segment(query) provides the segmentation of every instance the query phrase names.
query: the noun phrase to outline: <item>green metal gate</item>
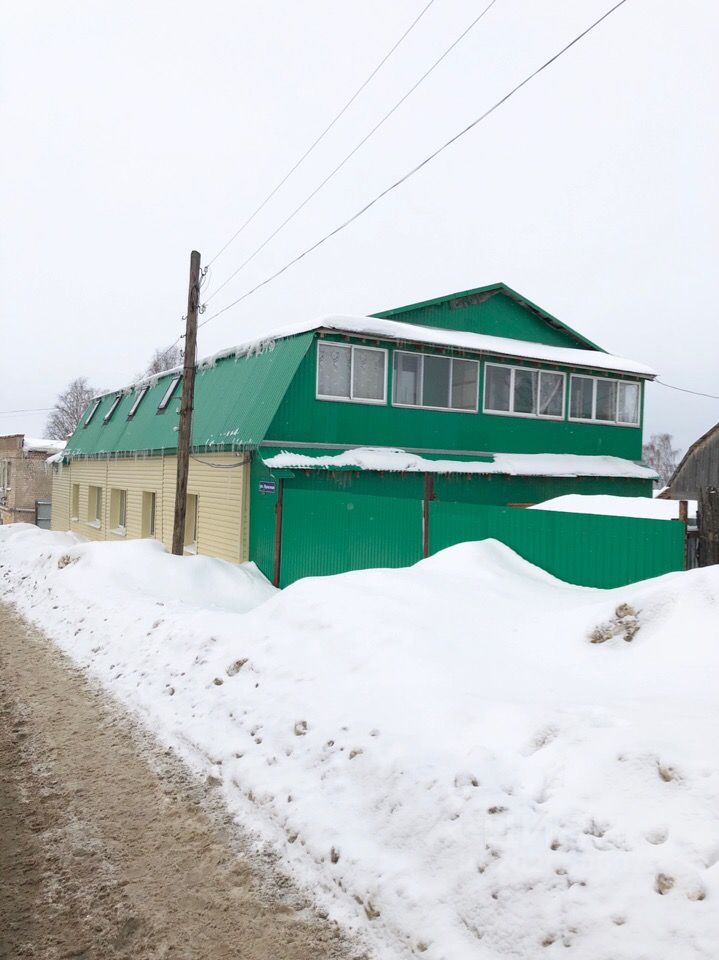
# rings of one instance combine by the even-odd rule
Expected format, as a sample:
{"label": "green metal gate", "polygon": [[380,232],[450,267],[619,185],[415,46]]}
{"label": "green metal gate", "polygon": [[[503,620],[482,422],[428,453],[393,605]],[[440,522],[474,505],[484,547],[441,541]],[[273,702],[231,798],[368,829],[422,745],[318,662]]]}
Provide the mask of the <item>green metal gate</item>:
{"label": "green metal gate", "polygon": [[280,586],[284,586],[302,577],[333,574],[370,567],[400,567],[413,564],[422,558],[422,500],[388,497],[357,493],[350,489],[328,490],[324,485],[318,490],[292,487],[292,481],[285,481],[282,503]]}

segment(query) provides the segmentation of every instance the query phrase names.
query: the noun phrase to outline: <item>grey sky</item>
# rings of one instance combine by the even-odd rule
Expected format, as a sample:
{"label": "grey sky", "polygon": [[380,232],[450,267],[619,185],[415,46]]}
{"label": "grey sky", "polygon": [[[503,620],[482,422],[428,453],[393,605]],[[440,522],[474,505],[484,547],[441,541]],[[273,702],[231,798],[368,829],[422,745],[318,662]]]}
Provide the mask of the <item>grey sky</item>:
{"label": "grey sky", "polygon": [[[141,370],[154,350],[180,334],[191,247],[212,256],[343,104],[427,0],[208,2],[25,2],[4,8],[0,90],[4,170],[2,182],[0,410],[48,407],[68,380],[83,373],[98,387],[121,386]],[[323,313],[365,313],[502,279],[612,352],[653,364],[667,382],[719,395],[716,266],[719,211],[716,184],[719,127],[715,99],[719,78],[715,51],[719,6],[710,0],[631,0],[494,115],[339,236],[200,333],[201,355],[269,328]],[[211,311],[235,298],[344,218],[479,113],[610,6],[612,0],[499,0],[478,26],[303,212],[212,302]],[[369,129],[485,5],[467,0],[436,0],[420,24],[306,164],[216,263],[208,285],[210,294]],[[648,391],[646,432],[669,430],[683,447],[719,419],[719,404],[653,386]],[[42,433],[45,413],[0,417],[0,432]]]}

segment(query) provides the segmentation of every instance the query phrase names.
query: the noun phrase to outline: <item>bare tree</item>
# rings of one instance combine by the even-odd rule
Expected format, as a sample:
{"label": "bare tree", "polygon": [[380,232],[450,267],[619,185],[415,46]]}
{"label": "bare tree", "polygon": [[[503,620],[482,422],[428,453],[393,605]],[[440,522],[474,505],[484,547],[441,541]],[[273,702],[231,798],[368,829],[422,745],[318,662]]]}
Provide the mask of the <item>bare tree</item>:
{"label": "bare tree", "polygon": [[94,388],[89,385],[87,378],[79,377],[72,381],[58,397],[48,419],[46,427],[46,436],[51,439],[65,440],[69,438],[77,426],[84,412],[97,392]]}
{"label": "bare tree", "polygon": [[678,464],[678,449],[673,448],[673,436],[667,433],[653,434],[643,447],[643,461],[658,473],[661,485],[666,487]]}
{"label": "bare tree", "polygon": [[150,362],[143,376],[149,376],[160,373],[178,366],[182,363],[183,354],[179,345],[174,345],[164,349],[156,349]]}

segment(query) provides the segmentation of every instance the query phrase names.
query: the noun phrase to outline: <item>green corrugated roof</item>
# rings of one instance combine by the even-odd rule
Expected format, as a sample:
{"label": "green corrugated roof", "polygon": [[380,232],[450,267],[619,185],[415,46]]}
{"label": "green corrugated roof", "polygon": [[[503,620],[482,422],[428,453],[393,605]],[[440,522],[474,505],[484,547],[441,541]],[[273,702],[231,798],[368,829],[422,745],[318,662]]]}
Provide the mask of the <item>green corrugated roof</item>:
{"label": "green corrugated roof", "polygon": [[[221,450],[254,447],[262,441],[296,371],[311,344],[313,332],[274,341],[274,348],[259,353],[219,359],[212,366],[198,368],[196,375],[193,416],[192,446],[195,451],[212,449]],[[83,426],[88,410],[64,450],[67,456],[99,456],[176,450],[180,389],[179,385],[165,411],[158,413],[158,406],[172,378],[173,374],[163,374],[150,387],[131,421],[127,415],[142,386],[133,387],[124,395],[107,425],[102,422],[117,393],[104,395],[99,407],[88,427]]]}

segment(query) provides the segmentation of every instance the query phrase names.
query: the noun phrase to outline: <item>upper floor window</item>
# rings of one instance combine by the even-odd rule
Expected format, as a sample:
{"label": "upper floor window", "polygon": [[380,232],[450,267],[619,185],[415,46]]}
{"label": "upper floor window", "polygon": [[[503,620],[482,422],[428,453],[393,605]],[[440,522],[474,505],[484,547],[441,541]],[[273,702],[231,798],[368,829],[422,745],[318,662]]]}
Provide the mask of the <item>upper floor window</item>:
{"label": "upper floor window", "polygon": [[485,367],[484,412],[499,413],[520,416],[559,419],[564,419],[565,376],[563,373],[487,363]]}
{"label": "upper floor window", "polygon": [[570,419],[635,426],[640,424],[640,384],[635,382],[615,380],[578,375],[572,375],[570,389]]}
{"label": "upper floor window", "polygon": [[426,354],[395,351],[393,371],[393,404],[397,406],[413,406],[431,409],[477,412],[478,361]]}
{"label": "upper floor window", "polygon": [[158,406],[158,412],[164,411],[168,405],[172,397],[181,378],[179,375],[172,378],[170,383]]}
{"label": "upper floor window", "polygon": [[387,353],[384,349],[341,344],[329,341],[318,342],[317,363],[316,394],[318,399],[341,400],[368,403],[386,403]]}

